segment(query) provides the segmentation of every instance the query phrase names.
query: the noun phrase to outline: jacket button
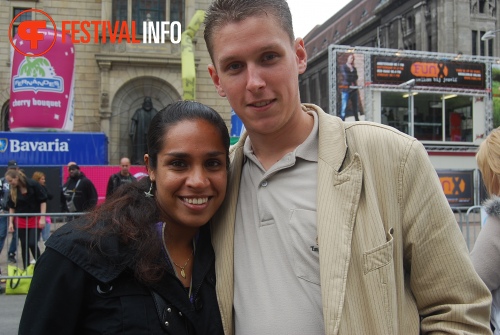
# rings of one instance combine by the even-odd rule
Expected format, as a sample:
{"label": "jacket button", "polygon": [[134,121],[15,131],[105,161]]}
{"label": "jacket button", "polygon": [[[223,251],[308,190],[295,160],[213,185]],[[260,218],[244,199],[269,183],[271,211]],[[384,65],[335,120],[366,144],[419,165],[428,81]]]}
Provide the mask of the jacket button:
{"label": "jacket button", "polygon": [[169,322],[167,320],[165,323],[166,328],[167,327],[169,326]]}
{"label": "jacket button", "polygon": [[181,316],[183,316],[182,312],[179,312],[179,316],[183,317]]}
{"label": "jacket button", "polygon": [[167,312],[171,313],[169,312],[171,312],[171,308],[167,308]]}

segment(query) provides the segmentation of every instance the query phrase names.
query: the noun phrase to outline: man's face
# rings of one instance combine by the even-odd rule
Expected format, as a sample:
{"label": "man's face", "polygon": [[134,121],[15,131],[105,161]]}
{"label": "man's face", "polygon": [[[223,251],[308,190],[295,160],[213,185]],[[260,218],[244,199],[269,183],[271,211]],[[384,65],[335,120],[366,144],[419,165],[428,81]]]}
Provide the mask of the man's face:
{"label": "man's face", "polygon": [[129,172],[131,164],[129,159],[125,159],[125,158],[120,161],[121,173],[123,176],[127,176],[131,173]]}
{"label": "man's face", "polygon": [[79,175],[79,170],[77,168],[73,167],[68,169],[69,173],[69,174],[71,178],[73,178]]}
{"label": "man's face", "polygon": [[209,72],[220,96],[227,98],[231,106],[243,122],[249,133],[272,134],[284,132],[291,119],[298,116],[301,111],[298,84],[298,75],[304,72],[306,68],[307,57],[302,38],[298,39],[292,44],[287,34],[280,26],[273,15],[251,17],[239,22],[232,22],[215,30],[213,37],[213,65],[209,65]]}

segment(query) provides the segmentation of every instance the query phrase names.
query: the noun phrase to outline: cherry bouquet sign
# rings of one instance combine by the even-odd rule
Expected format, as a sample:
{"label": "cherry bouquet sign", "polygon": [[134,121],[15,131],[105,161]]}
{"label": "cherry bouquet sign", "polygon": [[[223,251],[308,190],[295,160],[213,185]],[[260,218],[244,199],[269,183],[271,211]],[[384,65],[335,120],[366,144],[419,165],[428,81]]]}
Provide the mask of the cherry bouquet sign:
{"label": "cherry bouquet sign", "polygon": [[40,27],[37,31],[40,37],[36,43],[31,43],[15,35],[11,52],[11,77],[9,127],[13,131],[72,131],[74,123],[74,85],[75,55],[74,46],[69,37],[63,42],[61,30]]}

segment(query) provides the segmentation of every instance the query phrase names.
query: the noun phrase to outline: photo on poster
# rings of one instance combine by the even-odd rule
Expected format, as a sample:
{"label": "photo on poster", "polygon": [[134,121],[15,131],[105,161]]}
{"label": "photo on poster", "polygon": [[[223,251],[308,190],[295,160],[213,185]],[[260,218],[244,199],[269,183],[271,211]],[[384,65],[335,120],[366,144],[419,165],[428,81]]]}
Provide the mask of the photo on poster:
{"label": "photo on poster", "polygon": [[365,55],[358,53],[339,53],[337,55],[337,104],[336,108],[338,116],[345,120],[351,120],[355,121],[364,120],[364,98],[363,89],[365,82],[365,74],[364,69]]}

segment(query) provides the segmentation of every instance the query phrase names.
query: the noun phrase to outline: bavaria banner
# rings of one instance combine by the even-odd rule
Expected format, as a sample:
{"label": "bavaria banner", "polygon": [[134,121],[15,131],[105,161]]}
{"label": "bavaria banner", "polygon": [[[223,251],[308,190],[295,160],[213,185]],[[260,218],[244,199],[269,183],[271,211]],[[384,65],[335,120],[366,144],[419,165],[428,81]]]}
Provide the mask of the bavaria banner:
{"label": "bavaria banner", "polygon": [[50,28],[42,28],[37,31],[48,37],[37,42],[37,50],[48,50],[47,52],[34,56],[30,47],[30,43],[26,43],[16,34],[13,40],[15,47],[11,47],[11,75],[9,124],[11,131],[72,131],[74,122],[74,78],[75,56],[73,43],[69,37],[63,44],[61,32]]}
{"label": "bavaria banner", "polygon": [[53,165],[64,166],[71,161],[77,162],[80,165],[108,165],[108,159],[107,153],[108,149],[108,142],[105,133],[86,133],[72,132],[68,133],[52,132],[0,132],[0,165],[7,165],[9,160],[15,159],[20,166],[49,166]]}

